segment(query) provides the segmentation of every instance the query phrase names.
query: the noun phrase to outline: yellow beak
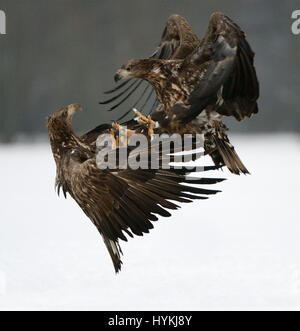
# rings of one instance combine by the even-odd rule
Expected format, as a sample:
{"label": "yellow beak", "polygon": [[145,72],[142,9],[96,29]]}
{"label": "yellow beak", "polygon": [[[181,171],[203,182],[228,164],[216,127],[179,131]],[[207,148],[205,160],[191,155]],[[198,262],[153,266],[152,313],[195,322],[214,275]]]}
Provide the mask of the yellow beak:
{"label": "yellow beak", "polygon": [[68,106],[68,113],[70,116],[74,115],[77,111],[82,110],[82,106],[78,104],[72,104]]}
{"label": "yellow beak", "polygon": [[117,82],[124,78],[128,77],[130,73],[128,73],[130,72],[124,69],[119,69],[115,75],[114,78],[115,82]]}

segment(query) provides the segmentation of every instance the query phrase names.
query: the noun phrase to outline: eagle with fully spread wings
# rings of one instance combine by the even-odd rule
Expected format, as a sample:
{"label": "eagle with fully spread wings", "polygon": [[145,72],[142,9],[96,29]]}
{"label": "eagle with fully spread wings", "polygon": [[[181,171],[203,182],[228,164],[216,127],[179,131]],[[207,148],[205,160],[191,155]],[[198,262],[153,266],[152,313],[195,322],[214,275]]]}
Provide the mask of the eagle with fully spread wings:
{"label": "eagle with fully spread wings", "polygon": [[[219,166],[226,165],[231,172],[237,174],[249,172],[230,143],[226,133],[228,129],[222,121],[222,116],[232,116],[239,121],[258,112],[257,101],[259,94],[259,86],[253,62],[254,54],[246,39],[245,34],[236,23],[222,13],[214,13],[211,17],[207,31],[203,39],[199,40],[185,19],[177,15],[173,15],[169,18],[158,47],[150,58],[130,60],[119,69],[115,76],[116,82],[126,77],[126,81],[106,93],[118,93],[101,104],[108,104],[117,103],[111,106],[110,110],[117,108],[133,95],[145,80],[149,85],[140,94],[133,106],[138,108],[142,112],[152,95],[151,86],[156,94],[156,100],[150,108],[151,118],[140,115],[143,124],[152,126],[153,120],[159,124],[160,132],[173,133],[200,133],[205,135],[205,150],[212,158],[215,164]],[[130,112],[126,111],[121,117],[122,118]]]}
{"label": "eagle with fully spread wings", "polygon": [[[127,241],[127,237],[141,236],[153,228],[152,222],[158,221],[158,216],[167,217],[171,215],[169,211],[180,207],[174,202],[188,203],[198,199],[205,199],[210,195],[220,191],[202,188],[198,185],[216,184],[224,179],[194,177],[192,181],[188,175],[192,169],[171,167],[167,170],[160,166],[156,169],[147,168],[134,170],[122,167],[101,169],[97,160],[97,139],[106,133],[110,134],[113,127],[109,124],[101,124],[93,130],[79,137],[72,130],[72,117],[82,107],[77,104],[72,104],[59,110],[48,118],[48,129],[51,146],[56,165],[56,185],[58,193],[62,190],[65,197],[69,194],[77,203],[94,224],[102,236],[111,257],[116,273],[121,269],[121,256],[122,252],[119,244],[119,240]],[[131,121],[127,123],[128,130],[145,134],[150,142],[150,137],[144,127],[135,121]],[[151,149],[147,148],[143,152],[147,154],[147,160],[151,160]],[[204,171],[217,169],[216,165],[203,168]],[[120,145],[116,145],[115,149],[121,149]],[[128,158],[137,156],[129,154]]]}

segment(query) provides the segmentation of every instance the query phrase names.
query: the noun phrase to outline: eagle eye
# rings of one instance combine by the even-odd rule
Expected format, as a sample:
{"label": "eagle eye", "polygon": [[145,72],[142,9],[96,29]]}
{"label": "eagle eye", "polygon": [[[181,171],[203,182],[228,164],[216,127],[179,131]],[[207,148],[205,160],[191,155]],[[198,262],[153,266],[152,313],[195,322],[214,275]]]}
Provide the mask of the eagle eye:
{"label": "eagle eye", "polygon": [[130,65],[126,67],[126,71],[131,71],[132,67],[132,65],[131,67]]}

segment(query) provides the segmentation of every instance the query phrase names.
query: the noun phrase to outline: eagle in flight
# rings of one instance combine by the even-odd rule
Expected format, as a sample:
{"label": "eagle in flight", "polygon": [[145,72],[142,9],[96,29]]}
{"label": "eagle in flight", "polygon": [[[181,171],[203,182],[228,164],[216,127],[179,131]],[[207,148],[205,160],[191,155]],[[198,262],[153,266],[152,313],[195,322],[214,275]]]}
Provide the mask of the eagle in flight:
{"label": "eagle in flight", "polygon": [[[121,256],[122,252],[119,244],[119,240],[127,241],[127,237],[141,236],[153,228],[152,222],[158,221],[158,216],[167,217],[171,216],[169,210],[180,208],[175,202],[187,203],[199,199],[205,199],[209,196],[220,191],[204,188],[198,186],[203,185],[215,184],[224,180],[216,178],[201,178],[188,176],[192,170],[185,168],[179,169],[171,166],[168,170],[161,167],[157,169],[139,169],[133,170],[129,168],[102,169],[97,162],[97,138],[105,133],[110,133],[113,128],[111,124],[101,124],[93,130],[81,136],[75,135],[72,128],[72,117],[82,107],[77,104],[72,104],[57,111],[48,118],[48,129],[51,146],[56,165],[56,186],[58,193],[62,190],[65,197],[69,194],[77,203],[94,224],[100,233],[108,250],[117,273],[121,268]],[[130,132],[139,132],[148,135],[143,126],[135,121],[129,121],[128,126]],[[144,152],[148,156],[147,160],[151,160],[151,149],[147,148]],[[203,167],[203,171],[214,170],[217,166]],[[115,149],[121,149],[120,145]]]}
{"label": "eagle in flight", "polygon": [[[133,105],[142,112],[155,90],[156,99],[152,107],[150,107],[151,117],[147,117],[139,113],[141,124],[152,126],[154,120],[159,126],[159,132],[174,133],[199,133],[204,135],[205,141],[205,153],[210,155],[216,166],[226,166],[233,174],[248,173],[247,169],[235,151],[226,134],[227,128],[222,121],[222,116],[231,116],[240,121],[258,112],[257,101],[259,94],[259,86],[253,62],[254,54],[246,39],[245,34],[236,23],[222,13],[214,13],[211,17],[207,31],[203,39],[199,40],[185,19],[177,15],[171,15],[164,30],[160,44],[150,58],[130,60],[119,69],[115,76],[115,81],[125,80],[119,85],[106,93],[119,93],[111,98],[101,103],[106,104],[118,103],[111,106],[110,110],[117,108],[136,92],[144,81],[150,84],[141,93]],[[121,119],[128,114],[129,110],[120,117]]]}

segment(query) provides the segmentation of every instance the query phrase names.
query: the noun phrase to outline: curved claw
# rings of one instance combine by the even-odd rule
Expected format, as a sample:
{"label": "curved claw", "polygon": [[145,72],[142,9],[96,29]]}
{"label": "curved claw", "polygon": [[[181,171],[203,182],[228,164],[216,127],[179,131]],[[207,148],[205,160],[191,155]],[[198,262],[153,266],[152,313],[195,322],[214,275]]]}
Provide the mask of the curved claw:
{"label": "curved claw", "polygon": [[148,129],[148,134],[151,138],[152,137],[154,133],[154,129],[156,124],[155,121],[154,122],[149,114],[147,117],[145,116],[136,109],[133,109],[133,110],[137,116],[137,119],[136,119],[140,124],[145,125]]}

